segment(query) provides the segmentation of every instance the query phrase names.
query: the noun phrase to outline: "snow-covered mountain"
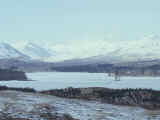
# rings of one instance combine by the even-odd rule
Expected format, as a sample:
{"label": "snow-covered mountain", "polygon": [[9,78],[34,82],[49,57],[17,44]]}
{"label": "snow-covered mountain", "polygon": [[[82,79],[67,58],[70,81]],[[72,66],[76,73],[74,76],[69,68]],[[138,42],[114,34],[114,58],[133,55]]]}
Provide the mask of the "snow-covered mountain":
{"label": "snow-covered mountain", "polygon": [[[133,41],[129,42],[124,42],[120,43],[120,45],[116,47],[117,51],[112,53],[112,56],[116,56],[120,58],[122,59],[120,60],[130,61],[141,60],[145,60],[160,59],[160,37],[156,35],[149,35],[151,36],[147,36],[140,40]],[[110,53],[109,55],[111,55]],[[107,54],[108,56],[108,53]]]}
{"label": "snow-covered mountain", "polygon": [[[63,62],[61,62],[61,64],[66,65],[86,64],[99,63],[116,63],[132,61],[140,61],[153,60],[160,59],[160,37],[157,35],[149,35],[151,36],[146,36],[142,39],[133,41],[129,41],[113,42],[101,41],[104,43],[100,44],[96,44],[98,45],[94,47],[93,51],[98,51],[99,55],[96,54],[93,56],[78,59],[66,60]],[[84,52],[84,54],[88,51],[83,51],[83,48],[82,51],[82,55]],[[91,50],[93,49],[89,49],[87,50]]]}
{"label": "snow-covered mountain", "polygon": [[11,44],[15,47],[13,47],[8,43],[0,43],[0,58],[29,58],[36,60],[55,62],[60,61],[65,61],[66,64],[81,64],[102,63],[114,63],[130,61],[138,61],[149,60],[160,59],[160,37],[157,35],[149,35],[139,40],[123,41],[114,41],[102,40],[94,41],[96,40],[87,41],[73,42],[68,43],[56,44],[51,44],[45,43],[47,44],[46,46],[44,42],[42,45],[35,42],[34,43],[30,42],[28,42],[25,44],[20,44],[17,48],[17,44]]}
{"label": "snow-covered mountain", "polygon": [[30,59],[30,57],[29,57],[16,49],[9,44],[7,43],[1,42],[0,45],[0,59],[8,59],[12,58],[23,59]]}
{"label": "snow-covered mountain", "polygon": [[33,59],[41,60],[45,60],[44,61],[53,56],[52,52],[46,48],[44,48],[34,43],[32,43],[30,42],[26,44],[22,50],[23,53],[29,56]]}
{"label": "snow-covered mountain", "polygon": [[[111,46],[114,46],[111,48],[112,50],[113,51],[109,51],[106,46],[106,48],[104,49],[106,52],[105,54],[99,56],[93,57],[91,58],[98,59],[103,59],[107,61],[114,61],[118,62],[123,61],[134,61],[147,60],[160,59],[160,37],[157,35],[149,35],[151,36],[147,36],[142,39],[133,41],[125,41],[116,43],[112,43],[115,44]],[[107,52],[108,50],[109,52]]]}

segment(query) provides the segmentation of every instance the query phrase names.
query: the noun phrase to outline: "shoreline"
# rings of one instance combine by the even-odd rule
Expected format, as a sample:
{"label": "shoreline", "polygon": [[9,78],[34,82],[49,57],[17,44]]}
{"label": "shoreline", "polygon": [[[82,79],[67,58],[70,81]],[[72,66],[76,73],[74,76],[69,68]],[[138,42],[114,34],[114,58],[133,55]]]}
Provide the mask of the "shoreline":
{"label": "shoreline", "polygon": [[9,90],[14,91],[18,91],[35,93],[39,93],[48,95],[55,96],[63,98],[74,99],[80,99],[90,101],[92,100],[102,102],[100,103],[105,103],[109,104],[125,106],[133,106],[140,107],[145,109],[154,110],[160,110],[160,91],[156,90],[148,89],[115,89],[99,87],[78,88],[73,88],[71,87],[63,89],[53,89],[41,91],[38,91],[32,88],[18,88],[14,87],[0,86],[0,91]]}
{"label": "shoreline", "polygon": [[109,104],[127,106],[134,106],[141,107],[145,109],[152,110],[160,110],[160,91],[158,91],[150,89],[114,89],[98,87],[80,88],[73,88],[69,87],[71,88],[60,89],[56,89],[44,91],[42,91],[39,93],[51,95],[64,98],[75,99],[91,100],[100,101],[100,102]]}

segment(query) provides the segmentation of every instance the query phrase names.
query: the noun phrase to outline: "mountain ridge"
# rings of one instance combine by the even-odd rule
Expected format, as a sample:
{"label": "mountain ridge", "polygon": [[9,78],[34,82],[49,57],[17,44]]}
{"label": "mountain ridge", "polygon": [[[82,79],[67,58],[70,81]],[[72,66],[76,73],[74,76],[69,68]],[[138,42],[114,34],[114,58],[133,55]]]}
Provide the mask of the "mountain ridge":
{"label": "mountain ridge", "polygon": [[26,56],[31,59],[34,60],[39,60],[49,62],[59,62],[63,63],[65,62],[71,64],[82,64],[87,63],[85,64],[92,63],[109,63],[107,62],[114,63],[124,62],[137,61],[152,60],[156,59],[160,59],[160,37],[157,35],[149,35],[139,40],[133,41],[123,41],[119,42],[113,41],[115,42],[105,41],[97,41],[85,42],[80,44],[76,43],[77,44],[72,44],[68,43],[68,44],[57,45],[51,44],[44,48],[45,44],[45,42],[43,46],[38,44],[34,42],[28,42],[23,46],[21,48],[17,48],[15,44],[14,43],[14,47],[8,43],[0,43],[0,50],[3,52],[0,52],[0,58],[20,58]]}
{"label": "mountain ridge", "polygon": [[0,58],[3,59],[4,58],[8,59],[12,58],[23,59],[30,59],[30,57],[24,54],[13,47],[9,44],[4,42],[1,42],[0,45]]}

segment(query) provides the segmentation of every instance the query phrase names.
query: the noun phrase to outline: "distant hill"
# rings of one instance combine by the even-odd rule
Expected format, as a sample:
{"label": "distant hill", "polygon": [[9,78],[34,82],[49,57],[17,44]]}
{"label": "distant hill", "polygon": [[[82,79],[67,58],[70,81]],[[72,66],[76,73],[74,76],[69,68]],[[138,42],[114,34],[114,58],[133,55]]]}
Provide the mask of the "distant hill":
{"label": "distant hill", "polygon": [[119,63],[113,64],[105,63],[99,64],[101,63],[91,64],[85,64],[81,65],[77,64],[71,65],[60,65],[56,64],[51,68],[54,70],[64,72],[86,72],[103,73],[117,73],[122,76],[160,76],[160,60],[154,60],[150,61],[139,61],[124,63]]}
{"label": "distant hill", "polygon": [[30,60],[26,61],[15,59],[1,59],[0,62],[0,68],[5,69],[12,69],[20,71],[29,72],[37,72],[46,71],[50,71],[50,69],[54,64],[55,63],[41,62],[43,61]]}
{"label": "distant hill", "polygon": [[5,80],[9,81],[8,80],[10,81],[11,80],[21,80],[19,81],[27,80],[27,77],[24,72],[20,71],[13,70],[9,69],[0,69],[0,81],[3,80],[7,81]]}

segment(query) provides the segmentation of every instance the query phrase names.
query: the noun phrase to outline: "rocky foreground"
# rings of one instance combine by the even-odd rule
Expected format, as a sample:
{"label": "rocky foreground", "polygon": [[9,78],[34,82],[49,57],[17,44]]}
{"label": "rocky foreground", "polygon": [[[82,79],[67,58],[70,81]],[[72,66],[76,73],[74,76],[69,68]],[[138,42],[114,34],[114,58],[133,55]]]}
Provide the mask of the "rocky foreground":
{"label": "rocky foreground", "polygon": [[72,119],[71,115],[63,113],[57,113],[54,106],[49,103],[49,99],[46,97],[45,99],[38,94],[34,93],[34,94],[24,92],[10,91],[0,91],[0,120],[78,120],[73,118]]}
{"label": "rocky foreground", "polygon": [[[142,89],[129,89],[119,90],[103,88],[71,88],[42,91],[40,92],[30,88],[10,88],[12,87],[0,86],[0,120],[160,120],[159,99],[159,91],[148,90]],[[143,109],[142,107],[146,108],[148,109]]]}
{"label": "rocky foreground", "polygon": [[38,93],[46,95],[50,95],[65,98],[78,99],[89,100],[100,101],[98,102],[105,103],[119,105],[132,106],[136,106],[141,107],[146,109],[157,110],[157,109],[160,110],[160,91],[158,91],[150,89],[115,89],[98,87],[80,88],[71,88],[73,87],[62,89],[57,89],[42,91],[36,91],[35,89],[31,88],[17,88],[4,86],[0,86],[0,91],[9,91],[7,90],[18,91],[34,93]]}
{"label": "rocky foreground", "polygon": [[115,105],[108,104],[95,101],[87,101],[75,99],[69,99],[61,98],[50,95],[41,94],[37,92],[28,92],[16,91],[19,89],[15,90],[0,90],[0,120],[76,120],[128,120],[159,120],[160,118],[160,111],[153,111],[147,110],[137,107],[127,107]]}
{"label": "rocky foreground", "polygon": [[118,105],[137,106],[143,107],[143,108],[155,110],[156,109],[160,109],[160,91],[157,91],[149,89],[112,89],[104,88],[93,87],[89,88],[73,88],[59,89],[44,91],[40,92],[44,94],[54,95],[59,97],[72,98],[82,99],[89,100],[93,100],[100,101],[104,103],[114,104]]}

